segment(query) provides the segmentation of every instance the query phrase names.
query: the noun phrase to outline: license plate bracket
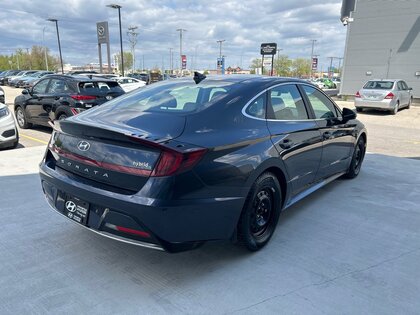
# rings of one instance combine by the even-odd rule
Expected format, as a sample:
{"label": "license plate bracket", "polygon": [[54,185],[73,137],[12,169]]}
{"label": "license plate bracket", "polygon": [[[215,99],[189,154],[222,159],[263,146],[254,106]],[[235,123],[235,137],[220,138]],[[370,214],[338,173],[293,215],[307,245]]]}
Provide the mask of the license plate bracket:
{"label": "license plate bracket", "polygon": [[87,225],[89,212],[89,203],[74,196],[67,195],[66,198],[64,205],[63,212],[64,215],[78,223],[83,225]]}

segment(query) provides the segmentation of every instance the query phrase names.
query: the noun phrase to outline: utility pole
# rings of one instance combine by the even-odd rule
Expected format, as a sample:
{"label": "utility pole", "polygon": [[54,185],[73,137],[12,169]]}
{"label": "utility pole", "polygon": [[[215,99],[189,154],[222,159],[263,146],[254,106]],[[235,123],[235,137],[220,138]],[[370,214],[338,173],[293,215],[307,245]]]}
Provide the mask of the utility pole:
{"label": "utility pole", "polygon": [[44,27],[43,30],[43,40],[42,40],[44,48],[44,55],[45,59],[46,71],[48,71],[48,63],[47,52],[47,48],[45,44],[45,31],[46,27]]}
{"label": "utility pole", "polygon": [[184,29],[181,28],[176,30],[180,32],[180,60],[179,58],[180,62],[180,71],[182,74],[182,46],[183,32],[187,31],[188,30]]}
{"label": "utility pole", "polygon": [[219,43],[219,48],[220,46],[219,51],[219,58],[222,58],[222,43],[226,41],[224,40],[220,40],[216,41]]}
{"label": "utility pole", "polygon": [[[280,57],[280,51],[284,50],[280,48],[278,48],[277,51],[277,65],[280,71],[279,59],[280,61],[279,55]],[[279,72],[281,72],[276,70],[277,74],[276,72],[277,76],[279,76]]]}
{"label": "utility pole", "polygon": [[47,20],[55,23],[57,36],[59,51],[60,57],[60,61],[62,74],[64,74],[63,63],[62,57],[61,46],[59,32],[58,25],[58,21],[57,19],[49,18]]}
{"label": "utility pole", "polygon": [[312,65],[314,53],[314,48],[315,44],[317,41],[318,40],[313,40],[315,39],[311,40],[312,44],[311,56],[310,61],[310,78],[312,79],[313,74]]}
{"label": "utility pole", "polygon": [[138,33],[136,32],[137,26],[130,26],[128,29],[127,35],[129,39],[130,45],[131,43],[132,61],[132,73],[136,72],[135,71],[135,47],[137,43],[137,39]]}
{"label": "utility pole", "polygon": [[333,59],[337,58],[335,57],[326,57],[330,59],[330,65],[328,73],[328,77],[331,78],[332,76],[332,69]]}
{"label": "utility pole", "polygon": [[173,72],[173,56],[172,52],[173,48],[169,48],[169,60],[170,74],[174,73]]}
{"label": "utility pole", "polygon": [[223,71],[223,66],[222,51],[222,43],[226,41],[224,40],[217,40],[217,43],[219,43],[219,59],[221,63],[220,70],[221,70],[220,73],[223,74],[224,74]]}

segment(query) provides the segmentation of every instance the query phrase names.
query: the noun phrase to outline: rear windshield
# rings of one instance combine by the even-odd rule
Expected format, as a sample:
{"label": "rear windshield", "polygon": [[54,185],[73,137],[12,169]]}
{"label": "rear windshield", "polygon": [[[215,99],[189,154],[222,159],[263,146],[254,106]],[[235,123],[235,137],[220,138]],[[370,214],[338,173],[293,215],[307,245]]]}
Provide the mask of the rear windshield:
{"label": "rear windshield", "polygon": [[232,82],[216,81],[209,81],[196,84],[192,81],[164,81],[150,85],[138,91],[119,98],[110,102],[105,106],[114,106],[120,109],[127,109],[139,111],[174,113],[183,113],[197,111],[205,108],[224,98],[232,90],[234,85]]}
{"label": "rear windshield", "polygon": [[388,90],[393,88],[394,82],[390,81],[368,81],[363,88],[366,89],[379,89]]}
{"label": "rear windshield", "polygon": [[118,83],[119,82],[109,81],[103,81],[105,82],[97,81],[92,81],[88,82],[81,82],[78,84],[80,92],[83,93],[107,93],[111,91],[114,92],[121,92],[122,90]]}

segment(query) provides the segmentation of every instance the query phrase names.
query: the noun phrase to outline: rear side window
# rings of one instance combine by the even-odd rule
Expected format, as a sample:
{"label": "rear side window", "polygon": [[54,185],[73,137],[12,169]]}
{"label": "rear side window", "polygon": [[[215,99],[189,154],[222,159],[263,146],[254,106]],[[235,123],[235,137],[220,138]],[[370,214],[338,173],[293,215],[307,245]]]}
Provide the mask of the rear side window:
{"label": "rear side window", "polygon": [[266,118],[266,95],[264,92],[262,95],[258,97],[250,103],[251,104],[247,107],[245,112],[249,115],[253,117],[264,119]]}
{"label": "rear side window", "polygon": [[363,89],[379,89],[388,90],[393,88],[394,82],[390,81],[378,81],[374,80],[376,81],[369,81],[364,85]]}
{"label": "rear side window", "polygon": [[113,92],[121,92],[122,90],[118,83],[119,82],[113,81],[92,81],[90,82],[80,82],[78,85],[79,89],[81,93],[107,93],[112,91]]}
{"label": "rear side window", "polygon": [[322,93],[316,89],[307,85],[303,85],[303,88],[309,100],[313,110],[317,119],[327,119],[337,117],[338,115],[337,111],[333,103]]}
{"label": "rear side window", "polygon": [[272,113],[268,117],[278,120],[303,120],[308,119],[308,115],[300,93],[295,85],[284,85],[273,88],[269,93],[271,104]]}
{"label": "rear side window", "polygon": [[51,79],[51,82],[48,88],[47,94],[48,93],[52,94],[59,93],[65,93],[69,92],[69,88],[67,84],[64,80],[58,79]]}

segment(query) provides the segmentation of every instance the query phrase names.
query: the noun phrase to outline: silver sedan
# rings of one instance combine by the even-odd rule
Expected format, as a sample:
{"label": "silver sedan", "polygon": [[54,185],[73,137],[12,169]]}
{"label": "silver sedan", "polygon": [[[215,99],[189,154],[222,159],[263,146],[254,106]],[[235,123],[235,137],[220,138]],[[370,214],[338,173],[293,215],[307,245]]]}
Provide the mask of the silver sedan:
{"label": "silver sedan", "polygon": [[398,110],[405,107],[409,108],[413,99],[412,88],[407,85],[405,81],[401,80],[393,80],[388,79],[384,80],[371,80],[366,83],[361,90],[358,91],[355,96],[355,106],[357,111],[359,112],[366,108],[390,111],[394,116],[398,111]]}

